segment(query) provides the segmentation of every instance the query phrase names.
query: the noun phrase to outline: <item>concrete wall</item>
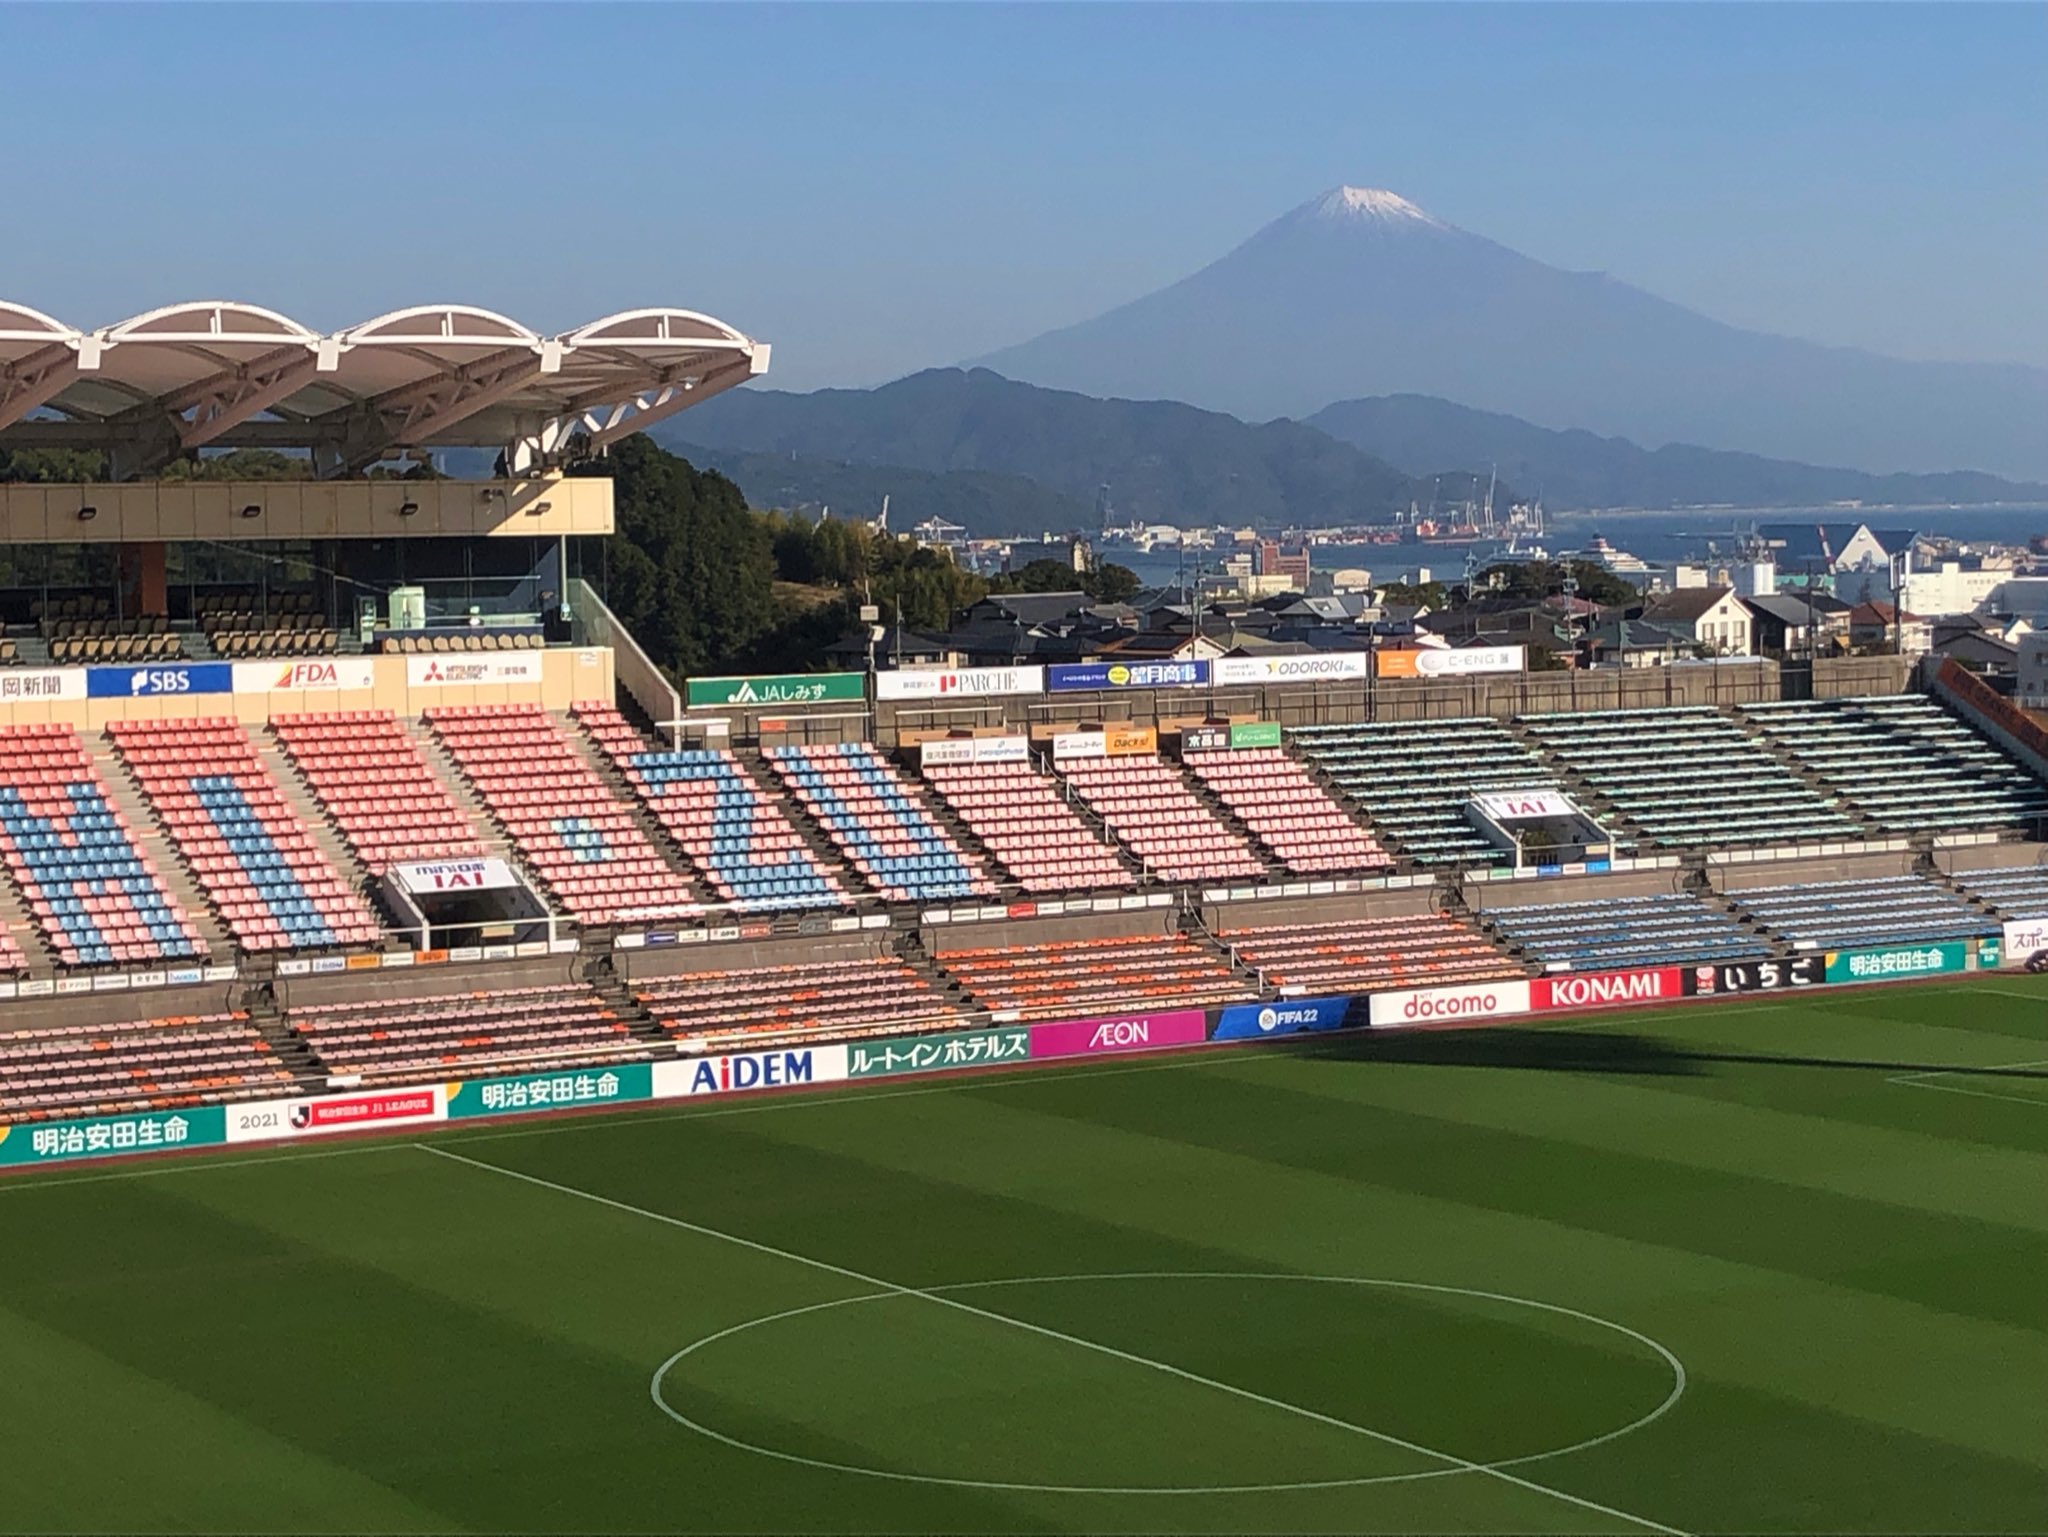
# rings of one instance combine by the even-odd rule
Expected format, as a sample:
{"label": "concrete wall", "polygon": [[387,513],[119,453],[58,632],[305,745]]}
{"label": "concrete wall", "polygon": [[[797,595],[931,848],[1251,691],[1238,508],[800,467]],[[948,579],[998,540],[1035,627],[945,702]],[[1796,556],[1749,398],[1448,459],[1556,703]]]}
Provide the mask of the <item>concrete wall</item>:
{"label": "concrete wall", "polygon": [[1467,883],[1464,894],[1469,905],[1476,911],[1542,904],[1558,904],[1645,895],[1662,895],[1685,889],[1685,872],[1681,868],[1568,878]]}
{"label": "concrete wall", "polygon": [[1717,890],[1734,893],[1753,888],[1892,877],[1914,873],[1917,857],[1911,849],[1902,851],[1811,860],[1792,860],[1744,864],[1726,864],[1711,860],[1707,866],[1708,881]]}

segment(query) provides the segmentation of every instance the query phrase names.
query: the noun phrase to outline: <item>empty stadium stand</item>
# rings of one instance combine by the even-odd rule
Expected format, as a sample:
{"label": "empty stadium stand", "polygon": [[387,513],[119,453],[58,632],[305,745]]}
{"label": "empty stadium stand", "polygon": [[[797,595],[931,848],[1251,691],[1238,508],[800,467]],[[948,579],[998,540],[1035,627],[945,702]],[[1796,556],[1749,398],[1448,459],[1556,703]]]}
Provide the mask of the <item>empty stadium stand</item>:
{"label": "empty stadium stand", "polygon": [[1655,893],[1576,901],[1490,907],[1482,914],[1499,936],[1533,960],[1572,971],[1696,963],[1725,963],[1771,955],[1769,942],[1724,911],[1689,893]]}
{"label": "empty stadium stand", "polygon": [[572,713],[660,823],[722,903],[744,913],[836,909],[852,905],[852,898],[783,812],[754,782],[732,752],[715,748],[655,749],[613,705],[581,702]]}
{"label": "empty stadium stand", "polygon": [[998,888],[979,864],[921,804],[913,789],[871,743],[768,747],[763,755],[794,796],[818,822],[856,871],[884,898],[891,901],[920,902],[995,895]]}
{"label": "empty stadium stand", "polygon": [[166,1110],[290,1092],[295,1077],[241,1011],[96,1025],[58,1025],[0,1032],[0,1122],[21,1122]]}
{"label": "empty stadium stand", "polygon": [[1865,829],[1776,758],[1764,742],[1718,711],[1703,706],[1621,712],[1575,713],[1522,717],[1521,723],[1545,749],[1652,843],[1681,848],[1756,845],[1865,836]]}
{"label": "empty stadium stand", "polygon": [[703,912],[704,900],[649,839],[628,807],[579,753],[557,723],[538,705],[484,705],[440,708],[425,717],[459,769],[525,861],[566,912],[591,925],[679,916]]}
{"label": "empty stadium stand", "polygon": [[291,1008],[286,1018],[289,1027],[330,1075],[358,1075],[365,1083],[392,1083],[449,1070],[507,1072],[540,1071],[582,1063],[613,1062],[644,1056],[650,1043],[636,1041],[631,1026],[587,984],[563,982],[416,998],[383,998]]}
{"label": "empty stadium stand", "polygon": [[1144,865],[1148,876],[1161,881],[1205,881],[1261,878],[1269,872],[1245,838],[1216,819],[1174,767],[1151,753],[1093,759],[1075,759],[1057,765],[1058,771]]}
{"label": "empty stadium stand", "polygon": [[374,875],[393,863],[479,857],[485,850],[472,825],[398,719],[390,711],[360,710],[339,712],[280,714],[272,719],[275,738],[353,854]]}
{"label": "empty stadium stand", "polygon": [[633,994],[670,1036],[703,1051],[758,1045],[771,1038],[817,1034],[839,1037],[935,1029],[962,1022],[963,1012],[936,984],[897,956],[849,956],[804,963],[685,973],[636,980]]}
{"label": "empty stadium stand", "polygon": [[1062,794],[1058,783],[1028,762],[925,764],[921,773],[1021,888],[1031,894],[1133,887],[1137,880],[1115,852]]}
{"label": "empty stadium stand", "polygon": [[1217,937],[1229,946],[1239,963],[1257,971],[1267,986],[1323,993],[1460,985],[1521,976],[1526,973],[1487,936],[1452,913],[1419,913],[1396,916],[1340,918],[1318,921],[1219,926]]}
{"label": "empty stadium stand", "polygon": [[339,637],[319,611],[317,600],[311,592],[267,595],[220,596],[199,602],[194,617],[216,655],[228,659],[329,654],[337,649]]}
{"label": "empty stadium stand", "polygon": [[1967,894],[1989,905],[2005,918],[2024,921],[2048,918],[2048,865],[2023,865],[1985,868],[1959,868],[1951,872],[1950,880]]}
{"label": "empty stadium stand", "polygon": [[1793,944],[1821,949],[1933,942],[1991,935],[1999,926],[1972,908],[1963,897],[1917,875],[1898,875],[1849,880],[1811,881],[1730,890],[1728,897],[1772,933]]}
{"label": "empty stadium stand", "polygon": [[1459,718],[1434,721],[1300,727],[1288,733],[1295,750],[1324,769],[1333,781],[1369,815],[1376,830],[1397,852],[1420,867],[1491,866],[1511,857],[1491,844],[1466,818],[1464,804],[1477,794],[1526,789],[1559,789],[1553,772],[1502,723],[1491,718]]}
{"label": "empty stadium stand", "polygon": [[939,957],[942,968],[959,982],[980,1007],[1023,1020],[1047,1020],[1110,1012],[1218,1004],[1255,997],[1255,985],[1232,970],[1228,961],[1182,933],[1154,934],[948,950]]}
{"label": "empty stadium stand", "polygon": [[230,718],[196,718],[183,720],[124,720],[108,727],[116,748],[237,944],[247,952],[361,945],[380,939],[379,924],[353,885],[329,862],[306,827],[294,815],[279,786],[263,767],[245,730]]}
{"label": "empty stadium stand", "polygon": [[[137,840],[73,730],[61,725],[29,725],[0,729],[0,853],[30,915],[56,961],[64,967],[161,963],[203,957],[205,948],[188,918],[175,907],[158,871]],[[0,951],[0,969],[18,969],[25,959],[10,936]]]}
{"label": "empty stadium stand", "polygon": [[1744,712],[1772,742],[1868,818],[1889,831],[2038,826],[2048,814],[2048,792],[2037,779],[1923,696],[1905,695],[1751,705]]}
{"label": "empty stadium stand", "polygon": [[1303,766],[1279,747],[1183,753],[1183,760],[1282,866],[1297,873],[1368,872],[1389,868],[1394,862],[1377,841],[1328,795]]}

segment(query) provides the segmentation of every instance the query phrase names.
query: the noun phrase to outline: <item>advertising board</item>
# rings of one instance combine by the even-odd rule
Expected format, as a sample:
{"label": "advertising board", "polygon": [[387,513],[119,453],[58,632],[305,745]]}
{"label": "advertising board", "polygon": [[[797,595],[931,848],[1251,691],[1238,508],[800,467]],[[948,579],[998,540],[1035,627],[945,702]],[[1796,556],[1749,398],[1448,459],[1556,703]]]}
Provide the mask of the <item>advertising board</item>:
{"label": "advertising board", "polygon": [[416,894],[448,891],[515,888],[519,883],[504,859],[482,858],[425,862],[412,862],[393,865],[390,872],[397,884],[407,891]]}
{"label": "advertising board", "polygon": [[2022,967],[2035,970],[2034,957],[2048,953],[2048,920],[2030,919],[2005,922],[2002,933],[2001,964],[2008,967]]}
{"label": "advertising board", "polygon": [[919,746],[920,764],[924,766],[977,763],[1027,762],[1029,757],[1029,740],[1022,736],[992,736],[967,738],[942,738],[924,742]]}
{"label": "advertising board", "polygon": [[224,662],[176,663],[126,667],[91,667],[86,670],[86,694],[92,698],[143,698],[231,693],[233,688],[233,666]]}
{"label": "advertising board", "polygon": [[533,1074],[450,1083],[446,1088],[446,1113],[450,1120],[649,1100],[653,1094],[650,1064],[642,1062],[590,1067],[550,1074]]}
{"label": "advertising board", "polygon": [[539,684],[543,674],[542,654],[537,651],[507,653],[410,655],[405,658],[407,686],[412,688],[446,686],[478,686],[512,684]]}
{"label": "advertising board", "polygon": [[370,1128],[389,1128],[440,1121],[445,1115],[444,1087],[431,1086],[230,1105],[227,1109],[226,1142],[233,1143],[265,1141]]}
{"label": "advertising board", "polygon": [[1029,1026],[1031,1059],[1060,1058],[1149,1049],[1202,1042],[1208,1038],[1206,1014],[1201,1009],[1168,1011],[1049,1023]]}
{"label": "advertising board", "polygon": [[716,1055],[656,1062],[652,1069],[652,1093],[655,1098],[698,1097],[842,1081],[848,1077],[848,1049],[843,1043],[825,1046]]}
{"label": "advertising board", "polygon": [[1825,976],[1828,983],[1881,981],[1962,972],[1967,968],[1967,944],[1957,941],[1917,946],[1876,948],[1826,953]]}
{"label": "advertising board", "polygon": [[1026,1061],[1030,1055],[1030,1030],[1025,1026],[1010,1027],[852,1043],[848,1049],[848,1077],[861,1078],[943,1071]]}
{"label": "advertising board", "polygon": [[1810,954],[1783,960],[1771,959],[1693,966],[1686,973],[1686,992],[1693,996],[1725,995],[1822,985],[1826,982],[1825,956]]}
{"label": "advertising board", "polygon": [[198,1106],[181,1110],[0,1127],[0,1166],[32,1165],[172,1150],[185,1147],[217,1146],[227,1141],[223,1109],[219,1106]]}
{"label": "advertising board", "polygon": [[1371,670],[1371,652],[1359,651],[1284,656],[1219,658],[1209,663],[1211,681],[1218,685],[1240,685],[1366,678]]}
{"label": "advertising board", "polygon": [[795,675],[695,678],[686,683],[688,706],[781,706],[833,702],[857,703],[865,700],[865,674],[843,672]]}
{"label": "advertising board", "polygon": [[1210,1037],[1216,1040],[1251,1039],[1341,1028],[1345,1023],[1354,1000],[1348,996],[1307,999],[1283,999],[1265,1003],[1234,1005],[1222,1008]]}
{"label": "advertising board", "polygon": [[1169,660],[1146,662],[1093,662],[1074,664],[1052,664],[1047,669],[1047,688],[1052,692],[1095,690],[1147,689],[1203,686],[1209,683],[1211,663],[1206,660]]}
{"label": "advertising board", "polygon": [[1053,759],[1057,762],[1113,756],[1124,756],[1156,752],[1158,743],[1157,731],[1154,727],[1110,726],[1100,731],[1065,732],[1053,737],[1051,746]]}
{"label": "advertising board", "polygon": [[81,700],[88,697],[86,670],[82,668],[40,669],[0,667],[0,703],[56,702]]}
{"label": "advertising board", "polygon": [[1532,789],[1519,791],[1485,793],[1473,797],[1473,802],[1481,812],[1497,823],[1523,820],[1568,817],[1574,814],[1574,809],[1566,797],[1553,791]]}
{"label": "advertising board", "polygon": [[1673,966],[1608,972],[1555,974],[1539,977],[1530,982],[1530,1004],[1536,1012],[1645,1004],[1684,997],[1682,968]]}
{"label": "advertising board", "polygon": [[375,662],[369,657],[334,657],[232,663],[232,691],[237,694],[263,693],[279,691],[310,691],[371,690],[375,683]]}
{"label": "advertising board", "polygon": [[1040,694],[1045,691],[1045,669],[1037,666],[960,669],[906,668],[877,672],[875,679],[875,696],[878,701],[899,701],[938,698],[978,698]]}
{"label": "advertising board", "polygon": [[1406,650],[1382,650],[1375,653],[1379,678],[1433,678],[1522,672],[1525,665],[1525,649],[1519,645],[1489,647],[1453,647]]}
{"label": "advertising board", "polygon": [[1493,1019],[1530,1013],[1532,1004],[1530,983],[1522,978],[1498,982],[1390,992],[1372,995],[1368,1005],[1368,1023],[1375,1028],[1421,1028],[1481,1024]]}
{"label": "advertising board", "polygon": [[1272,722],[1236,723],[1229,728],[1228,745],[1235,750],[1262,748],[1279,748],[1282,744],[1282,734],[1280,724]]}
{"label": "advertising board", "polygon": [[1183,730],[1181,738],[1182,753],[1222,751],[1228,750],[1231,744],[1229,727],[1191,727]]}

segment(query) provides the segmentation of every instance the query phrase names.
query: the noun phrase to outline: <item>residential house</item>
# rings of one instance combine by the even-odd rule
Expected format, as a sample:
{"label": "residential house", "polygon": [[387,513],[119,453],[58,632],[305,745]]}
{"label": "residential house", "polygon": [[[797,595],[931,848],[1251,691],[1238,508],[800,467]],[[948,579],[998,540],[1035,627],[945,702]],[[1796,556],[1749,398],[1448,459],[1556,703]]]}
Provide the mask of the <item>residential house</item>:
{"label": "residential house", "polygon": [[1729,586],[1711,586],[1680,589],[1660,594],[1647,603],[1638,617],[1643,621],[1684,636],[1708,654],[1734,656],[1753,654],[1753,627],[1751,611]]}

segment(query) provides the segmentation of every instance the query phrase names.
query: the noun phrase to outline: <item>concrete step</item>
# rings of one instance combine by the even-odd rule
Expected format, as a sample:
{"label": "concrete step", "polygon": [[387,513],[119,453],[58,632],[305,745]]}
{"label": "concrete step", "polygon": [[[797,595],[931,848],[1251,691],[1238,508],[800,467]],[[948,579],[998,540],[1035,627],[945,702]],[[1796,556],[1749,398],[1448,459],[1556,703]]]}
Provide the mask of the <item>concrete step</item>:
{"label": "concrete step", "polygon": [[462,813],[472,832],[489,853],[516,865],[519,861],[511,839],[497,822],[463,775],[443,743],[423,721],[415,718],[403,722],[406,733],[431,773],[448,793]]}
{"label": "concrete step", "polygon": [[366,894],[371,884],[370,874],[354,855],[282,748],[267,730],[252,730],[259,762],[282,791],[294,817],[307,829],[326,861],[360,894]]}
{"label": "concrete step", "polygon": [[781,778],[759,753],[735,748],[733,753],[741,768],[764,798],[779,808],[824,869],[839,876],[844,886],[858,898],[869,891],[863,878],[847,863],[838,846],[820,822],[788,791]]}
{"label": "concrete step", "polygon": [[134,837],[161,880],[172,902],[190,919],[213,961],[224,963],[233,958],[236,947],[202,889],[110,743],[88,740],[87,747],[111,803],[120,809]]}
{"label": "concrete step", "polygon": [[588,769],[600,779],[622,807],[628,811],[648,843],[662,856],[666,863],[688,882],[696,899],[708,903],[718,900],[709,887],[705,884],[686,855],[642,799],[626,781],[600,747],[573,719],[558,715],[550,719]]}

